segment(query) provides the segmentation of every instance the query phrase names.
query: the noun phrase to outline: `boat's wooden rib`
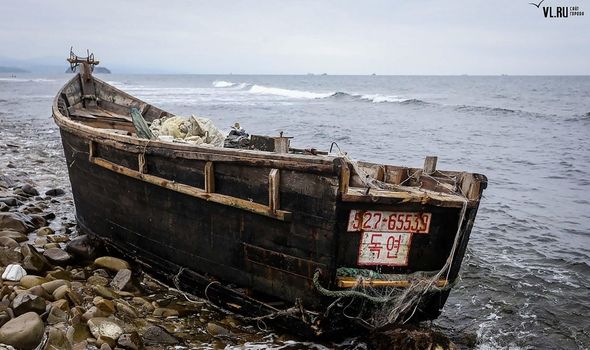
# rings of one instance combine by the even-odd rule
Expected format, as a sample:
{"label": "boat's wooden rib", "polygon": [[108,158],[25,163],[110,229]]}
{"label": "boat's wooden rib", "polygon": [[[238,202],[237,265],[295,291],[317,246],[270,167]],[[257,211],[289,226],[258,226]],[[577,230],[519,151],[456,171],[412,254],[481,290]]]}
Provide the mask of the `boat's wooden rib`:
{"label": "boat's wooden rib", "polygon": [[202,189],[182,184],[125,167],[95,156],[90,156],[89,161],[96,165],[114,172],[120,174],[140,180],[158,186],[162,187],[200,199],[230,206],[283,221],[287,221],[291,220],[291,212],[277,209],[273,206],[269,206],[226,195],[209,192],[210,188]]}

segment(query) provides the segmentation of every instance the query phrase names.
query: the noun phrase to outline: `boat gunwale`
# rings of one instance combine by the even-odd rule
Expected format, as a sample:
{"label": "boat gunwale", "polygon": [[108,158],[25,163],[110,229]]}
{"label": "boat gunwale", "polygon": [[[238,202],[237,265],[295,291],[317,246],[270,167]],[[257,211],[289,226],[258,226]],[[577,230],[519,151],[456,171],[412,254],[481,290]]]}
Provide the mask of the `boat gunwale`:
{"label": "boat gunwale", "polygon": [[[157,140],[148,140],[126,135],[117,134],[91,126],[86,125],[63,115],[58,106],[59,99],[65,94],[64,90],[72,84],[78,83],[81,77],[79,72],[73,78],[63,85],[54,98],[52,105],[52,117],[60,128],[92,141],[134,153],[153,153],[147,150],[158,150],[171,152],[170,159],[175,157],[205,161],[246,163],[251,166],[261,166],[307,172],[334,175],[340,175],[342,166],[347,161],[343,157],[324,155],[281,154],[256,150],[252,150],[205,147],[197,145],[165,142]],[[432,192],[421,189],[423,195],[404,195],[394,202],[399,202],[400,198],[405,201],[429,203],[438,206],[462,206],[462,201],[458,200],[456,194]],[[395,196],[371,196],[369,197],[347,192],[342,194],[342,200],[349,202],[369,202],[390,201],[386,198]],[[477,177],[483,191],[487,186],[487,178],[482,174],[453,171],[440,171],[441,173],[456,174],[470,174]],[[152,106],[153,105],[141,100],[99,79],[92,77],[96,80],[111,87],[118,93],[129,99]],[[474,206],[481,200],[481,192],[478,197],[467,201],[470,208]],[[359,161],[360,164],[384,166],[388,165]],[[407,170],[420,170],[408,167]],[[429,200],[433,194],[436,198]]]}

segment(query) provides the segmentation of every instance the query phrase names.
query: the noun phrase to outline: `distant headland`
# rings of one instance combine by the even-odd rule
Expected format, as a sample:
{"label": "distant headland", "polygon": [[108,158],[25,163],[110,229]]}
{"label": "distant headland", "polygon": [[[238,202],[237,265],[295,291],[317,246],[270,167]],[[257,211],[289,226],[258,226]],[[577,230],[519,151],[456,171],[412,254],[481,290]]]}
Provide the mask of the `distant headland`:
{"label": "distant headland", "polygon": [[[102,74],[111,74],[111,72],[108,68],[104,67],[95,67],[93,71],[93,73]],[[73,73],[71,69],[68,67],[65,72],[66,73]]]}
{"label": "distant headland", "polygon": [[0,73],[30,73],[29,71],[21,68],[6,66],[0,66]]}

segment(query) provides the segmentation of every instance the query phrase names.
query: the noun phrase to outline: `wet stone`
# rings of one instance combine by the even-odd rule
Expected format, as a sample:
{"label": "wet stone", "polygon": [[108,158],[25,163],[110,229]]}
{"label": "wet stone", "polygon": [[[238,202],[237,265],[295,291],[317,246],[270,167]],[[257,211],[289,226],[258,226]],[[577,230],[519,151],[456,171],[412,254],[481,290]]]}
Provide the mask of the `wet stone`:
{"label": "wet stone", "polygon": [[102,251],[100,242],[86,235],[81,235],[69,241],[66,246],[66,251],[71,254],[80,259],[88,261],[89,260],[94,260],[101,250]]}
{"label": "wet stone", "polygon": [[45,195],[54,197],[59,196],[61,196],[65,194],[65,192],[63,189],[59,188],[54,188],[45,192]]}
{"label": "wet stone", "polygon": [[0,215],[0,231],[7,230],[12,230],[21,233],[25,234],[33,230],[34,226],[31,220],[31,217],[21,213],[11,212],[2,212]]}
{"label": "wet stone", "polygon": [[6,212],[10,210],[9,206],[4,203],[0,202],[0,212]]}
{"label": "wet stone", "polygon": [[47,221],[42,215],[32,214],[34,215],[30,215],[31,221],[32,225],[33,223],[34,228],[38,228],[36,229],[43,227],[47,225]]}
{"label": "wet stone", "polygon": [[29,196],[38,196],[39,194],[38,190],[29,184],[26,184],[20,187],[23,193]]}
{"label": "wet stone", "polygon": [[15,206],[19,205],[19,201],[15,198],[10,197],[6,197],[4,198],[0,198],[0,203],[2,203],[6,205],[7,206]]}

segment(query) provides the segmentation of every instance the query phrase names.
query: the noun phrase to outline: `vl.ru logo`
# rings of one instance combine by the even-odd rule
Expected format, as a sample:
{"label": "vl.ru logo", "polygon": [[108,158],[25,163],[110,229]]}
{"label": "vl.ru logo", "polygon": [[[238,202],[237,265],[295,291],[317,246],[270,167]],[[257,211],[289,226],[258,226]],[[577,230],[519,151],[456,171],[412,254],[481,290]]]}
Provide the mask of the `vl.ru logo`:
{"label": "vl.ru logo", "polygon": [[546,0],[542,0],[538,3],[529,2],[529,4],[534,6],[539,9],[542,9],[545,18],[565,18],[577,16],[583,16],[584,12],[580,8],[579,6],[545,6],[541,7],[541,4]]}

